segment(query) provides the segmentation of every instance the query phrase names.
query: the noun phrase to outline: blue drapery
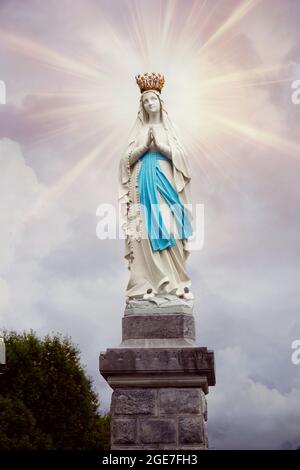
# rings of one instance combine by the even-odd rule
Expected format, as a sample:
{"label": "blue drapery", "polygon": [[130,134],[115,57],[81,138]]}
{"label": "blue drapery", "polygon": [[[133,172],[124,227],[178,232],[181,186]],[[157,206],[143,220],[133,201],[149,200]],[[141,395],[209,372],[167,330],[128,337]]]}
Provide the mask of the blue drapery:
{"label": "blue drapery", "polygon": [[140,197],[141,210],[143,211],[149,238],[153,251],[159,251],[175,245],[174,239],[165,226],[163,222],[157,195],[158,190],[170,208],[176,221],[178,233],[180,239],[185,239],[192,235],[192,227],[189,219],[176,191],[165,176],[160,167],[158,161],[161,160],[166,160],[173,164],[166,156],[158,152],[149,151],[140,157],[141,165],[138,177],[138,182]]}

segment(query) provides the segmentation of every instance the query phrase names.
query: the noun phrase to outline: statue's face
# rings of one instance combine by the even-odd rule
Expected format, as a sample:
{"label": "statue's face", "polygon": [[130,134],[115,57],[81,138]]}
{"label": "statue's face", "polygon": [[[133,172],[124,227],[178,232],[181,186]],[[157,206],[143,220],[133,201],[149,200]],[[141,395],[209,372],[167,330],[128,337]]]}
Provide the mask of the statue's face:
{"label": "statue's face", "polygon": [[143,104],[144,108],[148,114],[155,114],[159,112],[160,110],[160,103],[159,99],[156,95],[156,94],[150,91],[143,94]]}

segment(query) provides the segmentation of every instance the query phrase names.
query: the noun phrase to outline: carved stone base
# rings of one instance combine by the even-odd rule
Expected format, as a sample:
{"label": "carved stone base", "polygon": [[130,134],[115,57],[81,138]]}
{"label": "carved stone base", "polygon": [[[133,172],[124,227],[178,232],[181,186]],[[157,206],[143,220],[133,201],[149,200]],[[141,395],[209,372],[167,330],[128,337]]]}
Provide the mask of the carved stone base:
{"label": "carved stone base", "polygon": [[207,410],[205,394],[200,388],[138,388],[134,389],[128,388],[121,388],[113,391],[111,411],[113,417],[111,429],[111,449],[148,449],[206,449],[208,445],[206,428]]}
{"label": "carved stone base", "polygon": [[204,347],[197,347],[195,343],[195,329],[194,318],[191,313],[176,313],[156,314],[152,313],[136,315],[125,315],[123,319],[123,340],[119,347],[108,349],[100,355],[100,372],[114,391],[112,396],[111,409],[112,418],[111,429],[111,449],[206,449],[208,445],[206,429],[207,409],[205,396],[209,387],[215,385],[214,362],[213,352]]}
{"label": "carved stone base", "polygon": [[173,314],[188,313],[192,314],[194,303],[194,301],[181,298],[173,294],[157,294],[152,298],[147,300],[141,299],[128,299],[126,304],[126,308],[124,314],[125,316],[130,315],[137,315],[144,314],[142,315],[163,314]]}

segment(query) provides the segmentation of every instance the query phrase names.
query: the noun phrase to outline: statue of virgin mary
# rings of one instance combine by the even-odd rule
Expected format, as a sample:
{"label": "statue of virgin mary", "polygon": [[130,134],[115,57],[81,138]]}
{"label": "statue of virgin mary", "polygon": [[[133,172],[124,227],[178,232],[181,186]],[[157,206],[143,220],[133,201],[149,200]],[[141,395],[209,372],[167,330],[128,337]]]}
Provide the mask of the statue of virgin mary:
{"label": "statue of virgin mary", "polygon": [[167,113],[161,93],[165,78],[159,73],[146,73],[135,77],[141,93],[137,118],[130,135],[126,150],[119,163],[119,201],[121,212],[121,224],[125,234],[125,258],[128,262],[130,276],[126,290],[126,299],[150,299],[157,296],[171,294],[183,299],[194,299],[191,289],[191,281],[186,270],[186,261],[189,255],[188,240],[192,233],[189,186],[191,177],[186,155]]}

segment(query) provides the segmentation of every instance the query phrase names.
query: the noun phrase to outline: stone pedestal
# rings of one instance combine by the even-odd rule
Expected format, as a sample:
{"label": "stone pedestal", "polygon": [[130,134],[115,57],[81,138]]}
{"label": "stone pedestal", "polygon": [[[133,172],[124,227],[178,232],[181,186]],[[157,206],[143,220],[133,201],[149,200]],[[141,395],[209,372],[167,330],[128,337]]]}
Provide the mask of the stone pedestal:
{"label": "stone pedestal", "polygon": [[207,414],[206,396],[209,386],[215,385],[214,364],[214,355],[204,347],[198,347],[195,343],[195,324],[191,309],[176,308],[165,310],[156,307],[145,312],[141,309],[126,310],[123,318],[122,335],[122,343],[118,346],[100,354],[100,372],[113,390],[111,406],[112,421],[111,426],[111,449],[168,449],[172,450],[189,449],[207,449],[208,445],[206,428]]}

